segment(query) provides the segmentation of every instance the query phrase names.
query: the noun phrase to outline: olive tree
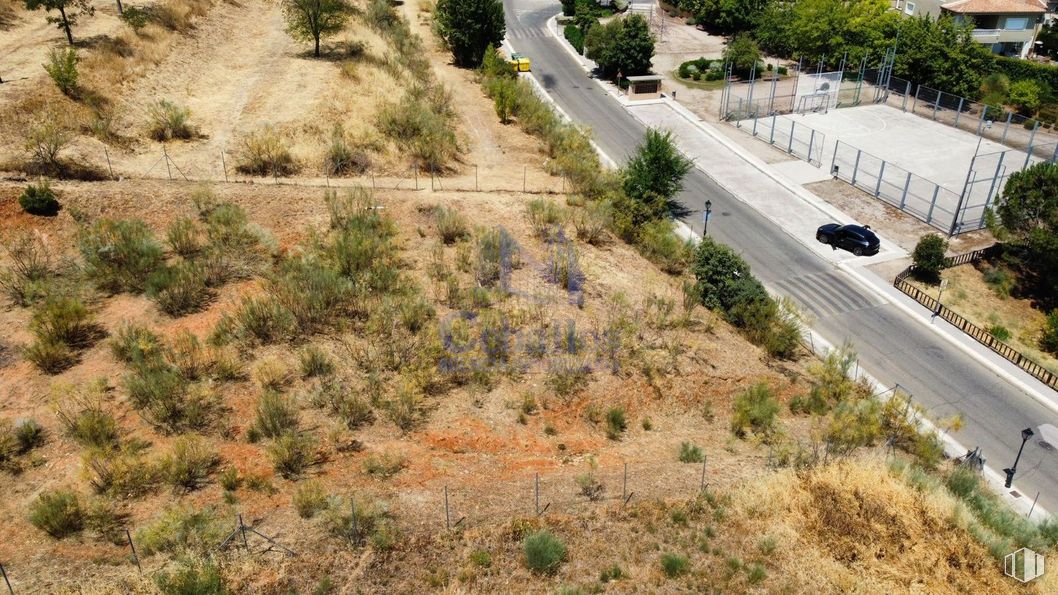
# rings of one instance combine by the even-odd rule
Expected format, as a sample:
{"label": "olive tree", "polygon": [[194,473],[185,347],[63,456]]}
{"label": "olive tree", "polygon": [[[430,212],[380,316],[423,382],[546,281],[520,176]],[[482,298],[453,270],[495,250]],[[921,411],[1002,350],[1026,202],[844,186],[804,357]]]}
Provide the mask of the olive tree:
{"label": "olive tree", "polygon": [[490,45],[498,47],[506,34],[503,5],[501,0],[439,0],[436,7],[437,30],[452,52],[456,65],[464,67],[475,67],[481,64],[486,48]]}
{"label": "olive tree", "polygon": [[287,31],[296,40],[314,42],[314,57],[320,57],[320,43],[321,37],[341,32],[350,14],[350,6],[343,0],[285,0],[283,7],[284,13],[287,23]]}

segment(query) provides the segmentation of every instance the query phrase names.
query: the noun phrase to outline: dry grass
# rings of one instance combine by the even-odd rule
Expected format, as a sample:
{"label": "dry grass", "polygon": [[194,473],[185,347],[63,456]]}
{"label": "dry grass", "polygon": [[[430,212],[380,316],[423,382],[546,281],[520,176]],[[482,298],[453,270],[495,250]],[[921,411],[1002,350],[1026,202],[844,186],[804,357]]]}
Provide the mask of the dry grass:
{"label": "dry grass", "polygon": [[[985,282],[984,272],[971,263],[946,269],[942,273],[942,278],[948,280],[948,285],[941,297],[942,303],[983,329],[999,326],[1009,331],[1010,337],[1003,339],[1007,344],[1036,361],[1054,373],[1058,373],[1058,358],[1041,350],[1037,344],[1046,321],[1046,314],[1034,308],[1032,300],[1002,294]],[[938,295],[939,287],[929,286],[909,278],[914,285],[934,298]],[[982,264],[984,268],[990,265]]]}

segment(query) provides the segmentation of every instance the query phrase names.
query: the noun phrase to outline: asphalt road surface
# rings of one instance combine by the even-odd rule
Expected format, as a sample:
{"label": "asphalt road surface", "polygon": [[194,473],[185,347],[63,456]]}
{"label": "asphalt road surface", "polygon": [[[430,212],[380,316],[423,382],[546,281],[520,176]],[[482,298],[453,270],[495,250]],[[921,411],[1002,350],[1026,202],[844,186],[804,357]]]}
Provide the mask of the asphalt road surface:
{"label": "asphalt road surface", "polygon": [[[699,166],[687,175],[679,201],[690,210],[702,210],[707,199],[713,201],[709,235],[741,252],[758,276],[768,287],[795,298],[814,315],[813,329],[835,345],[851,342],[864,369],[888,386],[898,383],[912,394],[915,402],[924,405],[934,420],[960,413],[966,425],[953,436],[969,448],[980,446],[989,466],[998,470],[1011,465],[1021,444],[1020,430],[1046,423],[1058,425],[1058,417],[1029,396],[889,303],[885,302],[840,270],[811,252],[785,231],[718,186]],[[601,89],[546,30],[546,21],[561,10],[560,3],[537,0],[505,0],[508,42],[518,51],[531,57],[533,75],[573,120],[592,129],[594,140],[606,154],[621,164],[642,140],[645,128]],[[1033,441],[1026,445],[1013,486],[1030,500],[1040,491],[1039,505],[1058,512],[1058,452]],[[685,222],[700,233],[701,214],[690,214]]]}

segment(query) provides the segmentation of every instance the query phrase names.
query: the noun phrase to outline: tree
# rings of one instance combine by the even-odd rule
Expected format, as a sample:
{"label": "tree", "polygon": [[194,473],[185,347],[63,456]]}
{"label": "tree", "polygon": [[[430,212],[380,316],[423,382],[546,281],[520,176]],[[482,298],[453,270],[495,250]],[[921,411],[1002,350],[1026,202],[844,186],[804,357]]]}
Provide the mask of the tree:
{"label": "tree", "polygon": [[1010,85],[1009,97],[1009,101],[1016,106],[1021,114],[1028,116],[1034,114],[1041,104],[1043,90],[1037,81],[1025,79],[1027,80],[1019,80]]}
{"label": "tree", "polygon": [[35,10],[42,8],[47,12],[58,11],[59,17],[47,16],[47,21],[55,24],[60,28],[64,30],[69,44],[73,46],[74,42],[72,34],[72,28],[80,16],[94,14],[94,7],[89,4],[89,0],[25,0],[26,10]]}
{"label": "tree", "polygon": [[624,77],[650,73],[651,62],[654,52],[654,41],[647,22],[641,15],[634,14],[621,19],[614,19],[604,25],[598,25],[591,27],[585,40],[586,57],[597,62],[602,73],[607,78],[613,78],[619,73]]}
{"label": "tree", "polygon": [[760,59],[761,53],[757,44],[749,34],[741,33],[734,36],[728,43],[723,53],[723,59],[732,65],[733,71],[741,75],[748,76],[752,68]]}
{"label": "tree", "polygon": [[995,209],[999,219],[999,225],[992,223],[993,233],[1006,238],[1010,255],[1014,258],[1020,279],[1033,288],[1038,299],[1042,301],[1044,306],[1053,307],[1058,295],[1058,165],[1042,162],[1010,175]]}
{"label": "tree", "polygon": [[706,28],[717,32],[726,34],[751,31],[755,26],[759,17],[771,3],[769,0],[705,0],[699,3],[699,10],[694,11],[698,22]]}
{"label": "tree", "polygon": [[665,216],[675,210],[672,200],[682,188],[682,179],[694,164],[679,152],[672,138],[671,132],[651,128],[646,131],[644,140],[626,166],[623,173],[623,190],[629,198],[644,202],[652,195],[660,198],[666,210]]}
{"label": "tree", "polygon": [[283,7],[284,15],[287,22],[287,31],[293,38],[297,40],[314,42],[314,57],[320,57],[320,43],[321,37],[341,32],[350,14],[350,6],[343,0],[285,0]]}
{"label": "tree", "polygon": [[748,290],[741,285],[740,280],[754,281],[748,263],[728,246],[716,242],[706,235],[698,245],[692,270],[697,281],[695,287],[702,304],[711,309],[718,309],[725,312],[741,301],[739,297]]}
{"label": "tree", "polygon": [[505,36],[505,26],[503,5],[501,0],[439,0],[436,9],[436,16],[439,33],[451,49],[456,64],[465,67],[475,67],[481,64],[486,49],[489,45],[498,46]]}
{"label": "tree", "polygon": [[947,241],[941,236],[935,233],[930,233],[920,238],[912,254],[916,277],[923,281],[930,283],[935,283],[939,282],[940,272],[946,263],[945,253],[947,249]]}
{"label": "tree", "polygon": [[902,19],[899,29],[899,44],[894,69],[896,76],[961,96],[976,97],[982,83],[982,73],[991,71],[994,59],[988,48],[973,39],[973,22],[957,22],[947,15],[935,20],[925,16]]}

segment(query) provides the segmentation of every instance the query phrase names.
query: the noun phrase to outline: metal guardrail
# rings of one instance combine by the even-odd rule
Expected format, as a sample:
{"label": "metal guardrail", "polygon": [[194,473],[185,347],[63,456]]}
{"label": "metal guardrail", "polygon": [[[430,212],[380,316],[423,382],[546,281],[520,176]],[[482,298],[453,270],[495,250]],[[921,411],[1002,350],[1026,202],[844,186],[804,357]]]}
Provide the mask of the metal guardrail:
{"label": "metal guardrail", "polygon": [[[906,279],[917,268],[912,264],[896,276],[894,283],[895,287],[934,313],[1004,358],[1014,364],[1054,390],[1058,390],[1058,375],[1051,372],[1035,361],[998,339],[986,330],[979,327],[942,304],[936,299],[910,284]],[[999,245],[989,247],[946,259],[944,269],[973,262],[994,254],[1001,249]]]}

